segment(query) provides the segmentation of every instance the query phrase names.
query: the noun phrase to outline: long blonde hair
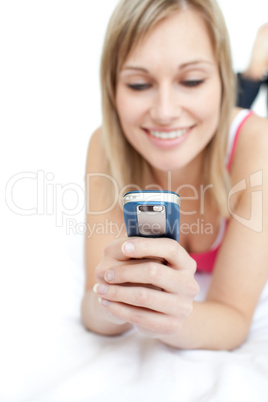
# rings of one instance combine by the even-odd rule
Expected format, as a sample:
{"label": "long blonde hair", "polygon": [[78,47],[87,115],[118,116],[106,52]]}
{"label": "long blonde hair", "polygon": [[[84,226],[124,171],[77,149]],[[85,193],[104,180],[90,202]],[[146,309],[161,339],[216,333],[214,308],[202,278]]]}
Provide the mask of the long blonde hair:
{"label": "long blonde hair", "polygon": [[115,104],[117,78],[121,68],[133,47],[160,21],[180,10],[188,8],[196,10],[201,16],[207,26],[219,70],[222,88],[221,110],[218,128],[212,139],[206,147],[203,168],[203,183],[212,185],[211,199],[215,204],[221,215],[228,216],[227,201],[227,193],[229,185],[229,179],[225,164],[225,158],[229,126],[231,118],[231,112],[234,105],[235,89],[234,76],[232,68],[228,32],[221,11],[216,1],[212,0],[121,0],[115,10],[110,20],[106,33],[101,62],[101,78],[103,123],[102,128],[103,143],[106,151],[109,172],[117,182],[120,188],[131,184],[138,185],[142,188],[145,170],[148,169],[148,164],[141,156],[129,143],[124,136],[120,123]]}

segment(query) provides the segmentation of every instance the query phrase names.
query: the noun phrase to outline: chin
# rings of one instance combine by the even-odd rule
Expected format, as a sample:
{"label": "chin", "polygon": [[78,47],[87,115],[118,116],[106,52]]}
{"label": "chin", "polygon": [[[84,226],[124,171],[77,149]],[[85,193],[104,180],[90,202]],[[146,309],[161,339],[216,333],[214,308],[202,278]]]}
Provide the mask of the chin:
{"label": "chin", "polygon": [[169,160],[165,161],[151,161],[147,159],[147,161],[152,168],[160,171],[167,172],[173,171],[177,171],[184,167],[187,164],[178,163],[178,161],[171,163],[173,162]]}

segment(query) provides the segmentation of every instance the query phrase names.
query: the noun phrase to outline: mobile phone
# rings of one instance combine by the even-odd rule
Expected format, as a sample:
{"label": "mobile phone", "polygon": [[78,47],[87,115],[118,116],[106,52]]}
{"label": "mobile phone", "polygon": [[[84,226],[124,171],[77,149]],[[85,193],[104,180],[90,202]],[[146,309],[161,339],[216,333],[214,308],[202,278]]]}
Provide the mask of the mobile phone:
{"label": "mobile phone", "polygon": [[123,211],[125,224],[128,236],[157,237],[167,237],[179,241],[180,223],[180,196],[174,192],[158,190],[144,190],[142,191],[133,191],[126,193],[123,197]]}

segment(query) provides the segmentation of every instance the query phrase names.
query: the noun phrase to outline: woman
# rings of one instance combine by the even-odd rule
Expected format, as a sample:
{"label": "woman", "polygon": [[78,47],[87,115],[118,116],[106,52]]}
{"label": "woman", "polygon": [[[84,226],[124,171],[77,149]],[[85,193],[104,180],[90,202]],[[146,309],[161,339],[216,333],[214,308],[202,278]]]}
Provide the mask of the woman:
{"label": "woman", "polygon": [[[141,331],[175,348],[235,349],[246,339],[256,304],[268,276],[267,223],[267,170],[268,122],[248,112],[233,107],[235,94],[227,31],[217,3],[212,0],[122,0],[110,20],[103,51],[101,73],[102,82],[103,124],[92,136],[88,152],[87,167],[88,210],[87,215],[88,232],[86,238],[86,287],[82,305],[82,317],[85,327],[97,333],[109,335],[120,334],[135,326]],[[180,243],[170,239],[126,238],[121,205],[121,195],[132,188],[153,189],[167,189],[180,193],[182,213]],[[204,302],[193,301],[199,290],[195,277],[195,270],[212,272],[211,286]]]}

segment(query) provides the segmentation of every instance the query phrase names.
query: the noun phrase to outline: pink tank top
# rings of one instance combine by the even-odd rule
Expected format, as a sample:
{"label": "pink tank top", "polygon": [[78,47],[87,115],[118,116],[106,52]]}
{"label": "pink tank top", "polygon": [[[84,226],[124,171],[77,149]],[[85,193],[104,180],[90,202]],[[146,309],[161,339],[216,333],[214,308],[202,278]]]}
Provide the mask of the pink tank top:
{"label": "pink tank top", "polygon": [[[220,227],[217,238],[211,247],[207,252],[201,253],[190,253],[190,256],[196,261],[197,265],[197,272],[212,272],[217,255],[222,243],[225,233],[228,222],[223,219],[220,223]],[[232,123],[229,131],[227,151],[226,160],[226,164],[229,171],[230,171],[232,164],[236,147],[237,142],[242,127],[245,122],[253,113],[252,111],[246,109],[242,109],[236,116]]]}

